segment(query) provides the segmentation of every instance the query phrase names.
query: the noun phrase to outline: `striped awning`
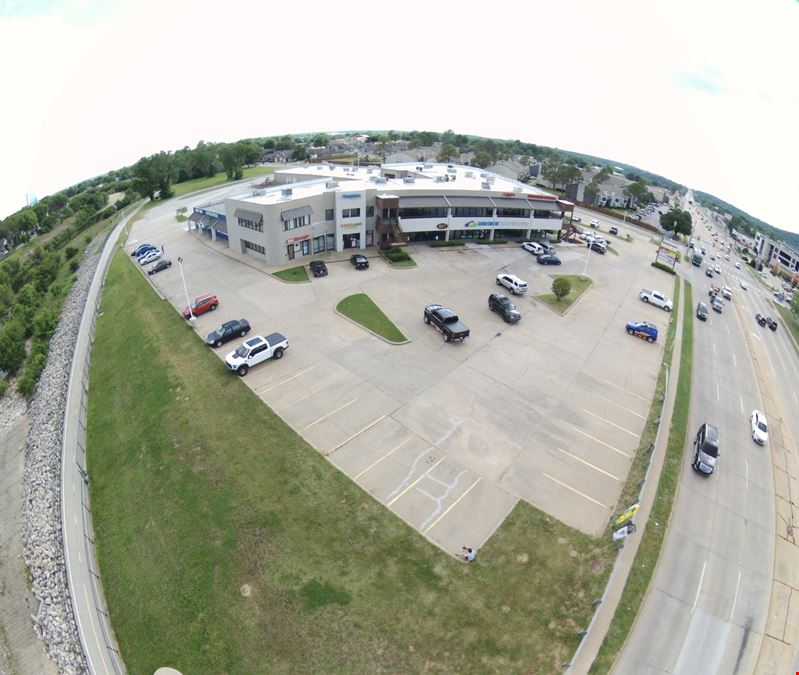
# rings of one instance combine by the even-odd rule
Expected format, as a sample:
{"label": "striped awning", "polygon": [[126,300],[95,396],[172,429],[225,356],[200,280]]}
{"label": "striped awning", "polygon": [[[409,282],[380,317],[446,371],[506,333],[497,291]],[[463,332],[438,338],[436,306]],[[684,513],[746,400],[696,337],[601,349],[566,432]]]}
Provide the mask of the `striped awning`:
{"label": "striped awning", "polygon": [[236,209],[234,216],[238,219],[242,219],[252,221],[257,223],[262,221],[263,217],[261,213],[251,211],[244,209]]}
{"label": "striped awning", "polygon": [[449,196],[448,200],[451,206],[465,208],[494,208],[494,204],[490,198],[478,196]]}
{"label": "striped awning", "polygon": [[536,200],[530,199],[529,202],[533,209],[537,210],[541,210],[562,211],[562,207],[554,200]]}
{"label": "striped awning", "polygon": [[188,219],[191,222],[196,222],[200,221],[203,217],[204,214],[199,213],[194,211]]}
{"label": "striped awning", "polygon": [[310,216],[312,213],[312,207],[308,205],[303,206],[283,211],[280,213],[281,219],[285,222],[299,217]]}
{"label": "striped awning", "polygon": [[516,209],[526,209],[530,211],[531,207],[526,199],[520,198],[516,199],[512,198],[492,197],[491,199],[498,208],[503,208],[507,209],[511,208]]}
{"label": "striped awning", "polygon": [[210,228],[218,232],[227,233],[227,227],[226,220],[222,219],[214,219],[214,221],[210,223]]}
{"label": "striped awning", "polygon": [[447,199],[442,196],[401,196],[399,199],[399,208],[448,208],[449,206]]}

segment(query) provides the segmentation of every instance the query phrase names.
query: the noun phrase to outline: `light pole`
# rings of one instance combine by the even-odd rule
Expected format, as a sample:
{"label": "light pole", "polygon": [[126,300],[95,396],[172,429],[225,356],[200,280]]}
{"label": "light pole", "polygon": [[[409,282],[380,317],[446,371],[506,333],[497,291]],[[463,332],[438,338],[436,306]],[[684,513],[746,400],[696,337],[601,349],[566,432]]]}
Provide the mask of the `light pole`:
{"label": "light pole", "polygon": [[589,240],[587,244],[587,251],[585,264],[584,269],[582,275],[582,280],[585,280],[587,277],[587,271],[591,250],[591,241]]}
{"label": "light pole", "polygon": [[194,322],[196,318],[193,313],[191,304],[188,293],[184,274],[182,266],[182,257],[178,257],[177,261],[179,266],[185,295],[186,296],[187,306],[190,314],[189,321]]}

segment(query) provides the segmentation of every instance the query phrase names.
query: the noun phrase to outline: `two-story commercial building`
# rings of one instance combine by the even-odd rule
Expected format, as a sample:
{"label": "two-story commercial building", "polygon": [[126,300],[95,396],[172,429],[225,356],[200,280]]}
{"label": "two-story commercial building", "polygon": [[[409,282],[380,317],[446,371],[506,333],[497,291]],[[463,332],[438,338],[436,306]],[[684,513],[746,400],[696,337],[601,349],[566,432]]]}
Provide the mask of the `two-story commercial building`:
{"label": "two-story commercial building", "polygon": [[[472,167],[437,164],[402,163],[371,167],[352,167],[324,164],[310,164],[276,171],[274,186],[226,199],[223,204],[224,218],[217,218],[217,225],[223,220],[228,243],[233,250],[259,258],[272,267],[326,251],[341,251],[408,242],[459,239],[481,240],[502,237],[533,239],[561,230],[563,212],[574,208],[571,204],[523,183]],[[194,225],[220,210],[220,204],[195,207],[191,220]]]}

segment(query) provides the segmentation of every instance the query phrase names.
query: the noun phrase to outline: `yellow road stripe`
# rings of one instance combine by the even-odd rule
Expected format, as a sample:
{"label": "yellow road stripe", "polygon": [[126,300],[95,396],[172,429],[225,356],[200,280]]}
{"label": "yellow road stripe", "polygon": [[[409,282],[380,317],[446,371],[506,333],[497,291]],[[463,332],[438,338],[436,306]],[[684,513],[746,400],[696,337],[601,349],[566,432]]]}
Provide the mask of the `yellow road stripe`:
{"label": "yellow road stripe", "polygon": [[593,395],[597,397],[615,405],[617,407],[623,409],[640,418],[641,419],[645,420],[646,416],[639,413],[631,409],[621,405],[614,401],[598,394]]}
{"label": "yellow road stripe", "polygon": [[309,392],[288,404],[284,406],[279,409],[281,411],[286,410],[290,407],[313,395],[326,388],[329,385],[323,385]]}
{"label": "yellow road stripe", "polygon": [[610,507],[605,505],[589,496],[570,486],[553,477],[546,473],[542,473],[542,475],[554,482],[588,500],[608,510]]}
{"label": "yellow road stripe", "polygon": [[343,446],[378,423],[384,419],[385,419],[386,415],[382,415],[367,425],[344,441],[340,443],[329,451],[327,454],[334,452]]}
{"label": "yellow road stripe", "polygon": [[263,389],[259,394],[268,392],[312,370],[316,367],[312,366],[299,371],[283,380]]}
{"label": "yellow road stripe", "polygon": [[352,479],[357,480],[363,475],[385,459],[413,438],[412,436],[409,436],[385,454],[363,470]]}
{"label": "yellow road stripe", "polygon": [[427,532],[442,519],[446,516],[449,511],[453,508],[482,480],[482,475],[452,504],[432,523],[423,531],[423,534]]}
{"label": "yellow road stripe", "polygon": [[560,452],[574,459],[607,476],[616,480],[621,480],[620,478],[608,472],[573,454],[565,450],[558,448]]}
{"label": "yellow road stripe", "polygon": [[647,398],[628,390],[623,387],[603,378],[596,378],[618,389],[638,398],[644,401],[648,401]]}
{"label": "yellow road stripe", "polygon": [[316,424],[324,420],[347,407],[359,399],[356,398],[333,410],[311,423],[300,429],[300,433],[305,431]]}
{"label": "yellow road stripe", "polygon": [[583,431],[577,427],[573,427],[573,430],[587,437],[621,455],[629,459],[633,456],[626,453]]}
{"label": "yellow road stripe", "polygon": [[415,481],[404,490],[391,500],[386,506],[390,506],[411,489],[419,482],[424,478],[435,468],[443,461],[444,457],[443,456],[433,465]]}
{"label": "yellow road stripe", "polygon": [[631,435],[637,439],[639,435],[619,425],[612,422],[606,418],[590,411],[591,410],[583,409],[583,411],[623,431]]}

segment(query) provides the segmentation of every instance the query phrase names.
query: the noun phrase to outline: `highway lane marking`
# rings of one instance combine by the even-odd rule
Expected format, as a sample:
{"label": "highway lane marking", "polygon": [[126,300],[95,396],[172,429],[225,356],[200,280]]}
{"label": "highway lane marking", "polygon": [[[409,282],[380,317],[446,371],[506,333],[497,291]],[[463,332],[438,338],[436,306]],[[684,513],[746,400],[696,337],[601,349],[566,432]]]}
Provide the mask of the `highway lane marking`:
{"label": "highway lane marking", "polygon": [[423,530],[423,533],[426,533],[442,519],[446,516],[449,511],[453,508],[483,479],[481,475],[471,486],[432,523],[428,527]]}
{"label": "highway lane marking", "polygon": [[370,465],[364,469],[353,478],[353,480],[357,480],[374,467],[392,454],[398,449],[408,442],[414,437],[409,436],[408,437],[390,450],[384,455],[375,461]]}
{"label": "highway lane marking", "polygon": [[697,589],[696,594],[692,607],[691,611],[691,615],[693,615],[700,594],[707,563],[707,560],[705,560],[700,577],[699,584]]}
{"label": "highway lane marking", "polygon": [[741,579],[741,568],[739,567],[738,575],[737,580],[733,603],[730,615],[729,622],[732,622],[737,602],[737,599],[739,591]]}
{"label": "highway lane marking", "polygon": [[595,394],[595,396],[608,402],[613,404],[617,407],[627,411],[645,421],[647,417],[631,409],[621,405],[616,402],[601,395]]}
{"label": "highway lane marking", "polygon": [[642,400],[648,402],[648,399],[624,388],[610,381],[603,378],[597,378],[597,379],[606,383]]}
{"label": "highway lane marking", "polygon": [[583,411],[623,431],[631,435],[637,439],[639,435],[625,428],[610,421],[609,420],[586,409],[583,409]]}
{"label": "highway lane marking", "polygon": [[439,460],[434,463],[431,467],[417,478],[417,480],[410,484],[390,501],[386,505],[390,506],[394,503],[423,479],[444,460],[443,455]]}
{"label": "highway lane marking", "polygon": [[725,325],[726,329],[729,335],[730,333],[731,335],[731,332],[729,326],[730,325]]}
{"label": "highway lane marking", "polygon": [[720,387],[718,381],[717,383],[717,400],[721,401],[720,400]]}
{"label": "highway lane marking", "polygon": [[797,398],[797,395],[795,391],[794,390],[793,395],[794,399],[797,406],[799,406],[799,398]]}
{"label": "highway lane marking", "polygon": [[258,395],[265,393],[283,385],[284,384],[312,370],[314,370],[315,366],[311,366],[300,371],[292,375],[287,378],[272,385],[263,389]]}
{"label": "highway lane marking", "polygon": [[300,430],[300,432],[304,432],[311,427],[324,420],[354,403],[359,399],[355,398],[339,407],[333,410],[307,425]]}
{"label": "highway lane marking", "polygon": [[[87,607],[89,608],[88,614],[94,635],[103,664],[103,672],[111,672],[105,660],[105,640],[100,640],[94,621],[94,605],[90,602],[86,583],[83,586]],[[89,655],[89,649],[86,649],[86,655],[91,666],[91,659]]]}
{"label": "highway lane marking", "polygon": [[610,507],[603,504],[595,499],[584,493],[572,487],[553,477],[546,473],[542,473],[542,475],[554,482],[582,497],[608,510]]}
{"label": "highway lane marking", "polygon": [[744,411],[742,399],[742,395],[739,394],[740,409],[742,414],[744,414]]}
{"label": "highway lane marking", "polygon": [[745,460],[745,480],[747,484],[747,492],[748,490],[749,477],[748,466],[748,462],[749,461]]}
{"label": "highway lane marking", "polygon": [[716,344],[714,343],[712,343],[713,353],[715,357],[717,353],[716,348]]}
{"label": "highway lane marking", "polygon": [[360,435],[384,419],[385,419],[386,415],[381,415],[373,421],[362,428],[344,441],[340,443],[331,450],[330,450],[328,454],[334,452]]}
{"label": "highway lane marking", "polygon": [[734,353],[733,352],[732,356],[734,364],[734,367],[738,368],[737,367],[737,360]]}
{"label": "highway lane marking", "polygon": [[576,427],[572,427],[574,431],[576,431],[581,434],[589,438],[619,454],[629,459],[633,456],[626,453],[614,447],[587,433]]}
{"label": "highway lane marking", "polygon": [[558,451],[572,458],[597,471],[615,480],[620,480],[620,478],[577,456],[561,448],[558,448]]}

